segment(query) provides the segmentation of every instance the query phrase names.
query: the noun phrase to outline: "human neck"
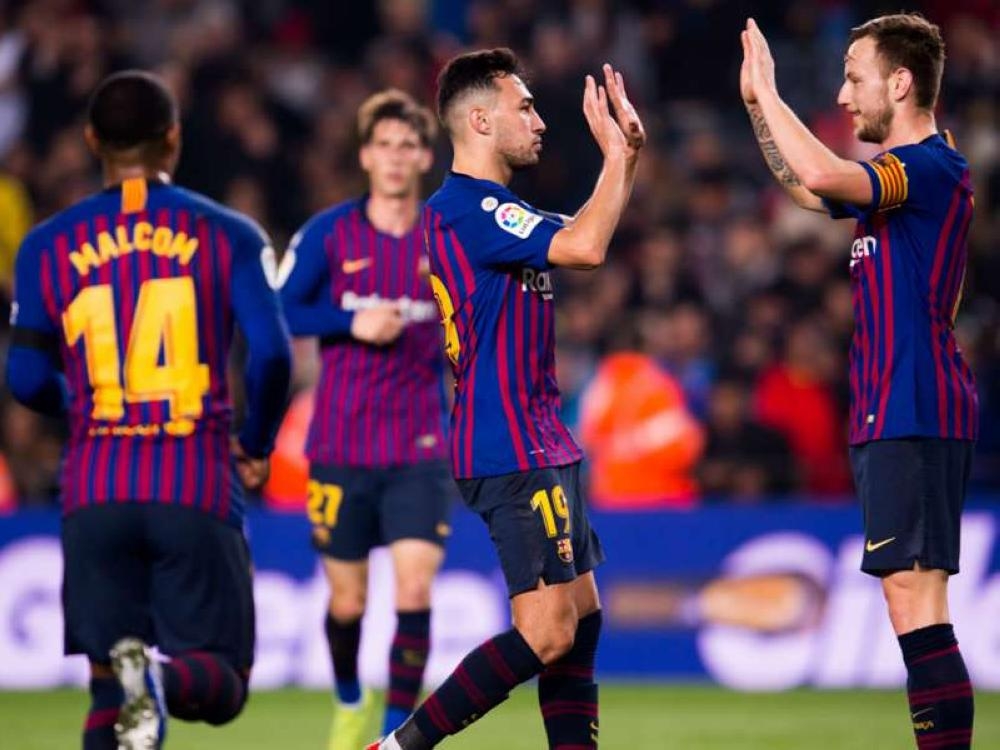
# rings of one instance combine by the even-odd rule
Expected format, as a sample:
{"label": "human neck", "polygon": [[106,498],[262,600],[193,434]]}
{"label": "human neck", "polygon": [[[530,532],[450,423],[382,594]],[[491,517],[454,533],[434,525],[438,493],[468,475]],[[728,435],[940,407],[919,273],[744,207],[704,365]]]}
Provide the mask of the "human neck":
{"label": "human neck", "polygon": [[893,122],[888,136],[880,145],[884,151],[894,147],[918,143],[938,132],[934,115],[929,111],[920,111],[908,117],[896,117]]}
{"label": "human neck", "polygon": [[380,232],[398,237],[408,234],[416,223],[418,218],[418,197],[416,192],[403,196],[389,196],[373,193],[369,197],[366,207],[366,215],[369,222]]}
{"label": "human neck", "polygon": [[105,162],[103,166],[103,184],[105,188],[120,184],[129,179],[147,179],[167,183],[171,181],[169,171],[159,166],[153,166],[142,164],[132,164],[124,165]]}
{"label": "human neck", "polygon": [[479,179],[492,181],[502,185],[508,185],[513,173],[507,162],[494,153],[483,154],[471,153],[456,145],[452,167],[452,171],[470,176]]}

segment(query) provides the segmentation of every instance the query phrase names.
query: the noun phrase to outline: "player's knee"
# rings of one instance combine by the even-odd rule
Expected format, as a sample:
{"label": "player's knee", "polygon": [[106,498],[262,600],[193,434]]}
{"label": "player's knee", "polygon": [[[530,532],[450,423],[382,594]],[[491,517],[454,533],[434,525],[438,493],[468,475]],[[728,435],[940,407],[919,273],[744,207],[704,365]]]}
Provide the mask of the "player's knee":
{"label": "player's knee", "polygon": [[557,661],[573,648],[576,631],[574,618],[559,618],[550,620],[539,621],[522,630],[522,635],[543,664],[547,665]]}
{"label": "player's knee", "polygon": [[364,595],[346,595],[331,598],[329,605],[329,612],[333,619],[339,623],[351,623],[361,618],[365,612],[366,602]]}
{"label": "player's knee", "polygon": [[890,619],[897,633],[904,633],[939,620],[947,615],[946,596],[928,576],[922,576],[907,571],[888,576],[883,579],[883,592],[886,602]]}
{"label": "player's knee", "polygon": [[396,598],[396,606],[398,611],[416,611],[429,609],[431,598],[431,582],[423,580],[405,580],[401,579],[397,581]]}

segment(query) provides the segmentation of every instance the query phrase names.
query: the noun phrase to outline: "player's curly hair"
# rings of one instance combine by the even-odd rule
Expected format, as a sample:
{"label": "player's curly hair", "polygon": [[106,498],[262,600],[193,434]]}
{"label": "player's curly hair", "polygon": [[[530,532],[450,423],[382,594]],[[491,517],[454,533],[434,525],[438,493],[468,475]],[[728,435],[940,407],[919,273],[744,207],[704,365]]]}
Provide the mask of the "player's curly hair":
{"label": "player's curly hair", "polygon": [[449,111],[454,103],[466,92],[478,90],[485,91],[493,89],[495,79],[512,75],[523,77],[521,66],[516,54],[509,48],[486,49],[459,55],[449,61],[441,71],[438,78],[437,105],[438,117],[446,128]]}
{"label": "player's curly hair", "polygon": [[408,94],[397,89],[388,89],[370,96],[359,108],[357,119],[358,137],[363,145],[371,142],[376,125],[383,120],[397,120],[406,123],[416,131],[423,147],[430,147],[437,134],[437,126],[433,116],[427,108],[421,106]]}
{"label": "player's curly hair", "polygon": [[901,67],[909,70],[913,76],[917,106],[926,109],[932,109],[936,103],[940,88],[945,56],[945,45],[939,27],[917,13],[901,13],[878,17],[852,29],[848,44],[870,35],[874,38],[878,52],[883,59],[888,72]]}

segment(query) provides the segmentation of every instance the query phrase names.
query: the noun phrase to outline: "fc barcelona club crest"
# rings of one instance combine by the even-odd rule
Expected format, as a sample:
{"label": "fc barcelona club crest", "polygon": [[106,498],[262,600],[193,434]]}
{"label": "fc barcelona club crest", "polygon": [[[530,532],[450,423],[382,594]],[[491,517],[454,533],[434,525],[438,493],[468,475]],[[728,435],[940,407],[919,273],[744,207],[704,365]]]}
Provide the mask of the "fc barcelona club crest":
{"label": "fc barcelona club crest", "polygon": [[573,562],[574,558],[572,543],[569,538],[564,538],[556,540],[557,552],[558,556],[561,561],[568,564]]}

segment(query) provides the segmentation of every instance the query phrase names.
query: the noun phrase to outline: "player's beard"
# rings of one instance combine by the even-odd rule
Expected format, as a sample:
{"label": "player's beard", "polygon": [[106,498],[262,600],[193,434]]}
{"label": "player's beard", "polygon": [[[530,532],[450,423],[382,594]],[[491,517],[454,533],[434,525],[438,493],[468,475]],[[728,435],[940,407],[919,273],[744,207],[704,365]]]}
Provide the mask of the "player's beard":
{"label": "player's beard", "polygon": [[539,154],[534,147],[534,141],[525,145],[519,145],[501,144],[499,152],[513,172],[514,171],[537,165],[539,161]]}
{"label": "player's beard", "polygon": [[894,115],[894,111],[887,99],[884,99],[882,108],[872,115],[862,115],[861,123],[857,131],[857,137],[860,141],[879,144],[883,143],[888,138]]}

